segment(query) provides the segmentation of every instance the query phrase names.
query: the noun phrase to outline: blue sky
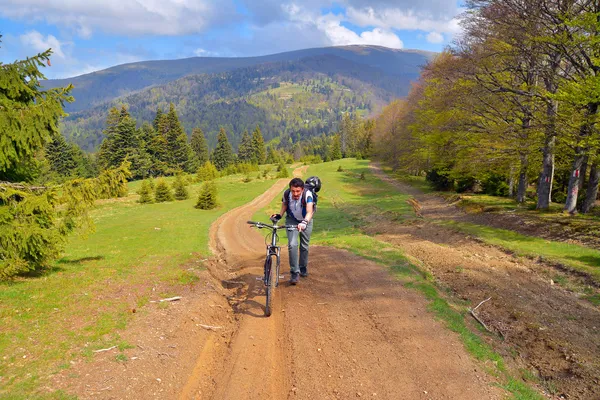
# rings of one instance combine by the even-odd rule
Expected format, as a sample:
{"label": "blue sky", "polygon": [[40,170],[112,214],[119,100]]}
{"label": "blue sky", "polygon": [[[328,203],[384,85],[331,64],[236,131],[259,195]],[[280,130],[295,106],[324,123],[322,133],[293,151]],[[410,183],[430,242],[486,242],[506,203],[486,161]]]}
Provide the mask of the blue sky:
{"label": "blue sky", "polygon": [[357,44],[370,44],[396,48],[440,51],[461,33],[457,18],[462,11],[457,0],[304,0],[300,1],[256,0],[0,0],[0,32],[3,36],[0,48],[0,61],[6,63],[31,55],[49,48],[53,48],[52,66],[44,71],[48,78],[72,77],[124,63],[154,59],[171,59],[198,56],[218,56],[231,57],[263,55],[312,47]]}

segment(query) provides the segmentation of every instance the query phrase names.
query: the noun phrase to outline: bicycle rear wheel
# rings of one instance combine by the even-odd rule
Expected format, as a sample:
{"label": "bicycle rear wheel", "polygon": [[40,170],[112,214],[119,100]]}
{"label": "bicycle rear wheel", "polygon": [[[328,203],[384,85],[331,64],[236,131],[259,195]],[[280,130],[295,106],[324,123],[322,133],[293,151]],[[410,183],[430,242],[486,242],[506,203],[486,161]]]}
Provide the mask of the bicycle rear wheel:
{"label": "bicycle rear wheel", "polygon": [[266,295],[265,316],[269,317],[272,312],[272,303],[273,293],[276,282],[277,277],[275,276],[276,272],[276,266],[273,260],[274,256],[268,256],[265,262],[265,287]]}

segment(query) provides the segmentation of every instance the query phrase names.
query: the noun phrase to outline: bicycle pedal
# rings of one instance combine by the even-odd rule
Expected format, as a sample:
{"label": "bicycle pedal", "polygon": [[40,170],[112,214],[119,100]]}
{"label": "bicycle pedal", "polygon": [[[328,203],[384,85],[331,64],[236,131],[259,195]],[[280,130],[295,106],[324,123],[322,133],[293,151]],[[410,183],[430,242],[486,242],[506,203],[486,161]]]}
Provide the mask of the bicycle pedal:
{"label": "bicycle pedal", "polygon": [[262,281],[264,279],[261,277],[256,277],[255,279],[258,281]]}
{"label": "bicycle pedal", "polygon": [[279,279],[284,279],[285,277],[285,275],[279,275]]}

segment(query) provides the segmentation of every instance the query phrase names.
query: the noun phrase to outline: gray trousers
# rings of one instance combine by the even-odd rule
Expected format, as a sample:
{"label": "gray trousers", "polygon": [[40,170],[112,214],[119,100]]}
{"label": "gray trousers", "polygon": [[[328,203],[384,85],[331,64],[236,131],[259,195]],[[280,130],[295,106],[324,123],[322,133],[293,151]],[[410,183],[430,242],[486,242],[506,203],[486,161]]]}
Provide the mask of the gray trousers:
{"label": "gray trousers", "polygon": [[[287,231],[290,269],[292,273],[306,272],[308,264],[309,246],[310,238],[313,227],[313,220],[311,220],[304,231],[300,232],[297,230],[291,231]],[[294,219],[286,216],[286,224],[296,225],[298,222]],[[298,248],[300,248],[299,255],[298,254]]]}

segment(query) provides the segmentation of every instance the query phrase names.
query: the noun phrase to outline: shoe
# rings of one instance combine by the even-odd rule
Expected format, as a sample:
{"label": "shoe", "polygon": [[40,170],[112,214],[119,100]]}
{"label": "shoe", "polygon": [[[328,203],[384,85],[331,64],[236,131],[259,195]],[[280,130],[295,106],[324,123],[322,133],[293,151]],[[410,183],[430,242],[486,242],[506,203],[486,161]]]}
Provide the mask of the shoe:
{"label": "shoe", "polygon": [[290,282],[291,285],[296,285],[298,283],[299,279],[299,274],[297,273],[291,273],[291,277],[289,282]]}
{"label": "shoe", "polygon": [[306,269],[301,269],[300,272],[300,276],[304,278],[308,277],[308,273]]}

